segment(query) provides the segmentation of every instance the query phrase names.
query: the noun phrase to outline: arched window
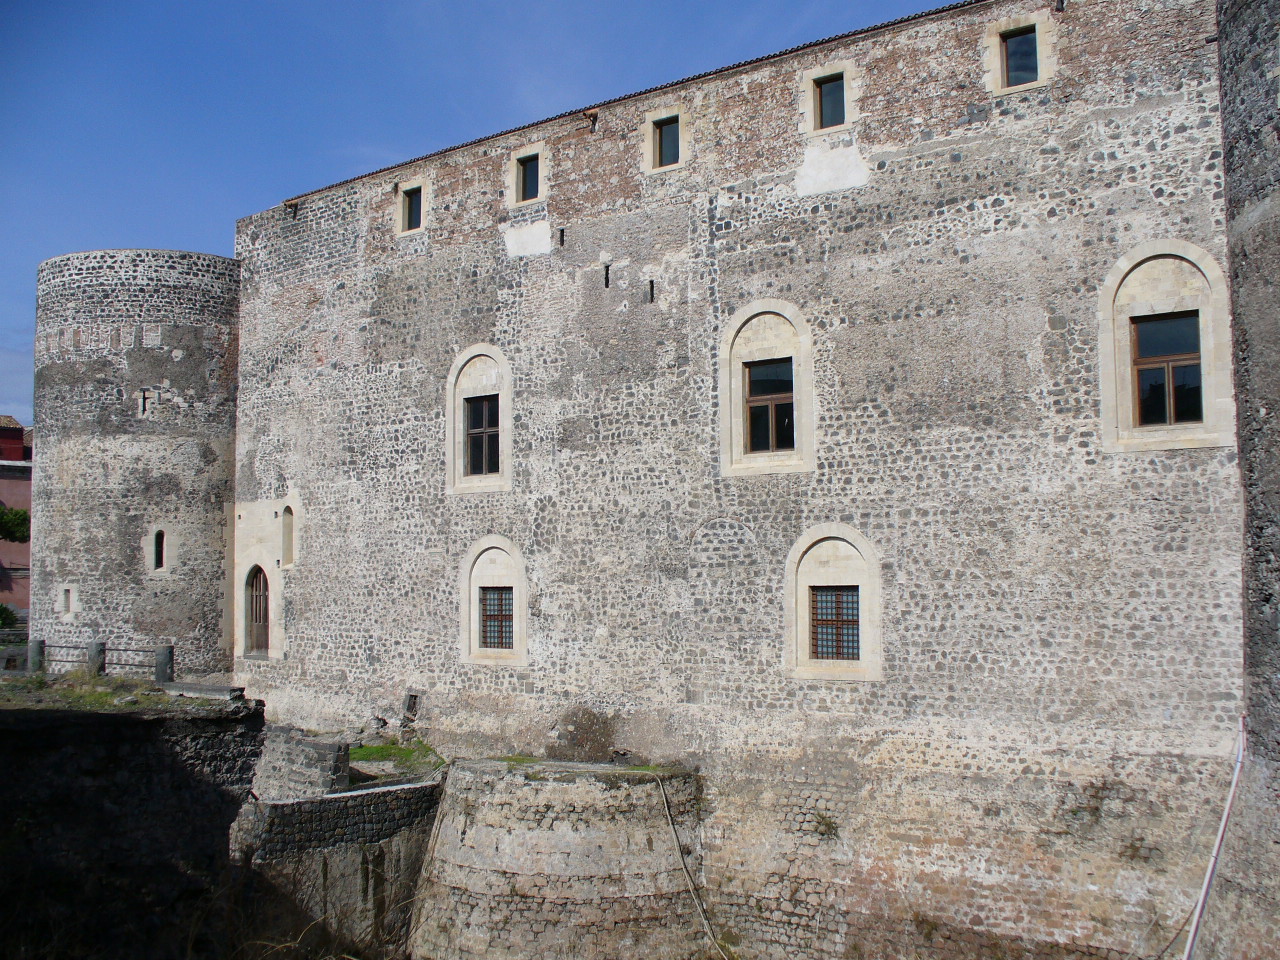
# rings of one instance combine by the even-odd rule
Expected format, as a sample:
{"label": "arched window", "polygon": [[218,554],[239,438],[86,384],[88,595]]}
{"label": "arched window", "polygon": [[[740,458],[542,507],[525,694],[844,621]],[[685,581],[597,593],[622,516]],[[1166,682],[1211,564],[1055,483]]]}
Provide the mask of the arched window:
{"label": "arched window", "polygon": [[882,680],[881,590],[880,555],[864,536],[844,524],[834,523],[811,528],[793,547],[787,559],[785,575],[785,670],[793,678],[850,681]]}
{"label": "arched window", "polygon": [[456,360],[449,373],[446,397],[446,493],[510,491],[511,487],[512,417],[510,368],[502,352],[491,345],[481,344],[464,351]]}
{"label": "arched window", "polygon": [[1101,286],[1099,310],[1100,390],[1103,450],[1117,452],[1235,445],[1235,427],[1228,295],[1225,277],[1215,260],[1204,251],[1180,240],[1152,241],[1138,246],[1114,266]]}
{"label": "arched window", "polygon": [[815,466],[812,349],[808,326],[795,306],[778,300],[758,300],[735,313],[722,336],[719,367],[721,471],[724,476],[742,476],[814,470]]}
{"label": "arched window", "polygon": [[463,662],[516,665],[528,664],[526,628],[527,591],[524,563],[516,547],[508,539],[498,536],[489,536],[477,542],[468,552],[462,565],[460,581],[461,609],[461,653]]}
{"label": "arched window", "polygon": [[165,568],[165,530],[157,530],[154,535],[153,542],[153,569],[158,570]]}
{"label": "arched window", "polygon": [[245,650],[248,655],[265,655],[269,652],[270,628],[270,606],[268,580],[265,571],[259,566],[255,565],[250,571],[246,580],[245,601]]}
{"label": "arched window", "polygon": [[281,516],[281,562],[283,566],[290,566],[294,561],[294,512],[291,506],[285,506]]}

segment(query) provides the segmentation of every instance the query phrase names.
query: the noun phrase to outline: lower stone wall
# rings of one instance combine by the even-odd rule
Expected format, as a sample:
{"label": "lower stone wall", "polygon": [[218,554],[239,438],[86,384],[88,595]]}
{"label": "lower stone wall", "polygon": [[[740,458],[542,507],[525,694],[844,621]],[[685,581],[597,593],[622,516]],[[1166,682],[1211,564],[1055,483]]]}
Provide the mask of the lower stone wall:
{"label": "lower stone wall", "polygon": [[1280,829],[1280,765],[1252,755],[1243,764],[1237,796],[1197,946],[1196,956],[1205,960],[1275,960],[1280,957]]}
{"label": "lower stone wall", "polygon": [[246,804],[232,830],[231,847],[236,858],[251,869],[251,882],[263,888],[263,895],[291,903],[325,929],[330,942],[355,946],[364,958],[397,952],[408,936],[416,887],[442,788],[437,784],[375,788],[307,799]]}
{"label": "lower stone wall", "polygon": [[710,946],[700,924],[681,860],[681,851],[695,877],[700,869],[697,777],[686,773],[657,773],[597,765],[549,762],[468,761],[451,767],[436,836],[418,894],[417,915],[410,947],[418,960],[526,960],[548,958],[679,960],[701,956]]}
{"label": "lower stone wall", "polygon": [[222,956],[228,937],[223,909],[210,909],[230,885],[227,831],[248,794],[263,735],[262,703],[229,702],[196,706],[189,701],[165,712],[109,713],[52,709],[0,710],[0,896],[0,953],[15,960],[73,957],[89,960]]}
{"label": "lower stone wall", "polygon": [[347,744],[324,741],[307,736],[295,728],[273,724],[267,726],[263,751],[253,781],[253,795],[262,800],[279,800],[321,795],[346,788],[349,783],[349,749]]}

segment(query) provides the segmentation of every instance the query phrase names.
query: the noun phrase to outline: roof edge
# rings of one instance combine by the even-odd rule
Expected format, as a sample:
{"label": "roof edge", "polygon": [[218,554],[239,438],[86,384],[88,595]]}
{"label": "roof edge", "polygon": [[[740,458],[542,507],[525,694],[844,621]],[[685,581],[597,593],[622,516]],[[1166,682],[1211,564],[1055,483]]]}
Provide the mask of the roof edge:
{"label": "roof edge", "polygon": [[680,79],[563,112],[550,117],[524,124],[430,152],[421,156],[380,168],[293,196],[282,201],[283,205],[295,204],[308,197],[342,186],[518,132],[629,100],[751,66],[767,62],[824,45],[848,40],[943,14],[998,1],[994,0],[960,0],[954,3],[803,44]]}

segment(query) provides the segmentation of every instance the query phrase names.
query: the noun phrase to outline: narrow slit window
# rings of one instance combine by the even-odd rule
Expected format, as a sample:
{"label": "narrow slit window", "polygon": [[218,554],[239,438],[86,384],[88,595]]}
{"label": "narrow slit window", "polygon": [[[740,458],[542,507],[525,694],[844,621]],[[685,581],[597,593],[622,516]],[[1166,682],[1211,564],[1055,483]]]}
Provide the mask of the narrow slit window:
{"label": "narrow slit window", "polygon": [[68,588],[63,590],[62,605],[62,612],[66,613],[70,613],[72,608],[72,590]]}
{"label": "narrow slit window", "polygon": [[291,506],[286,506],[281,515],[281,556],[282,564],[287,566],[293,563],[295,558],[294,551],[294,512]]}
{"label": "narrow slit window", "polygon": [[157,530],[154,535],[153,566],[157,570],[165,568],[165,532],[162,530]]}
{"label": "narrow slit window", "polygon": [[811,589],[811,657],[816,660],[860,660],[859,612],[859,588],[855,586],[815,586]]}
{"label": "narrow slit window", "polygon": [[666,167],[680,163],[680,139],[679,116],[672,116],[654,122],[655,151],[655,167]]}
{"label": "narrow slit window", "polygon": [[844,74],[840,73],[815,80],[815,98],[817,109],[817,128],[822,129],[843,125],[845,119]]}
{"label": "narrow slit window", "polygon": [[788,357],[744,364],[746,382],[746,441],[748,453],[795,449],[793,359]]}
{"label": "narrow slit window", "polygon": [[518,197],[521,202],[537,199],[540,194],[539,172],[540,158],[538,154],[518,158]]}
{"label": "narrow slit window", "polygon": [[466,475],[477,475],[496,474],[500,472],[500,443],[499,396],[495,395],[467,398],[465,402],[467,435]]}
{"label": "narrow slit window", "polygon": [[1136,420],[1138,426],[1167,425],[1203,421],[1203,410],[1199,324],[1199,312],[1191,311],[1176,314],[1132,318],[1132,353],[1134,360]]}
{"label": "narrow slit window", "polygon": [[1039,70],[1036,27],[1031,26],[1001,35],[1001,43],[1006,87],[1013,87],[1035,82],[1039,79]]}
{"label": "narrow slit window", "polygon": [[422,225],[422,187],[413,187],[403,190],[402,195],[402,232],[420,229]]}
{"label": "narrow slit window", "polygon": [[512,649],[514,645],[513,620],[514,607],[513,588],[509,586],[479,587],[480,615],[480,647],[487,649]]}

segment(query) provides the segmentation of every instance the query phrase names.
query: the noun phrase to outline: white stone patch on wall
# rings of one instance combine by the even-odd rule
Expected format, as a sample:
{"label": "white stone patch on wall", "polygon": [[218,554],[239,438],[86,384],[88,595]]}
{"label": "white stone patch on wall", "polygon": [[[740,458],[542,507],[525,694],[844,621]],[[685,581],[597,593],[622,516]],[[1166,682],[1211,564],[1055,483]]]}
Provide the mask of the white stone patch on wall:
{"label": "white stone patch on wall", "polygon": [[866,186],[870,179],[870,169],[860,152],[856,144],[830,146],[823,143],[812,143],[806,147],[803,161],[796,174],[795,185],[797,195],[804,197]]}
{"label": "white stone patch on wall", "polygon": [[502,231],[508,256],[513,257],[531,256],[551,253],[552,244],[551,231],[548,221],[541,220],[519,226],[512,226]]}

